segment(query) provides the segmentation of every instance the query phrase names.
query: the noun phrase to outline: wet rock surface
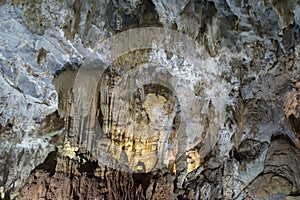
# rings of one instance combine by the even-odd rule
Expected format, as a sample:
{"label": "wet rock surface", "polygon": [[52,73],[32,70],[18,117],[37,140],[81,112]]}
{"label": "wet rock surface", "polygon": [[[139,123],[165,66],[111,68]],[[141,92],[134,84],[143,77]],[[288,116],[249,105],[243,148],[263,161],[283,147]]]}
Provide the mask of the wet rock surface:
{"label": "wet rock surface", "polygon": [[90,1],[74,0],[69,1],[15,0],[0,3],[0,199],[296,199],[300,197],[300,152],[299,148],[300,132],[300,44],[300,1],[284,1],[190,0],[180,1],[134,0]]}

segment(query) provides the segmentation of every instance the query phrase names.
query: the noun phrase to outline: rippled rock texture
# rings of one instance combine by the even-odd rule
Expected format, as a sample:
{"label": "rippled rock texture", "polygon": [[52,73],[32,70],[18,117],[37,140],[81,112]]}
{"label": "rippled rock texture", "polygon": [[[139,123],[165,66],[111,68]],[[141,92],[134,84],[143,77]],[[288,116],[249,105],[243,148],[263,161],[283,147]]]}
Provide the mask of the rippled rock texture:
{"label": "rippled rock texture", "polygon": [[0,199],[300,199],[300,193],[300,57],[300,1],[258,0],[172,0],[109,0],[60,0],[0,1],[0,187]]}

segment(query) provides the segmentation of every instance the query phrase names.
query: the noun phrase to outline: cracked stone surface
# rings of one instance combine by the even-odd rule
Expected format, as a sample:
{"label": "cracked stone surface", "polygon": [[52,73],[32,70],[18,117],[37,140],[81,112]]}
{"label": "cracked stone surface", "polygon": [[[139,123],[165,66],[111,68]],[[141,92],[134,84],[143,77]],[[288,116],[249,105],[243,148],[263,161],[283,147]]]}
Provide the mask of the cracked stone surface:
{"label": "cracked stone surface", "polygon": [[163,1],[153,0],[63,0],[59,1],[31,0],[20,0],[0,1],[0,199],[300,199],[300,141],[300,1],[258,0],[186,0],[182,1],[172,0]]}

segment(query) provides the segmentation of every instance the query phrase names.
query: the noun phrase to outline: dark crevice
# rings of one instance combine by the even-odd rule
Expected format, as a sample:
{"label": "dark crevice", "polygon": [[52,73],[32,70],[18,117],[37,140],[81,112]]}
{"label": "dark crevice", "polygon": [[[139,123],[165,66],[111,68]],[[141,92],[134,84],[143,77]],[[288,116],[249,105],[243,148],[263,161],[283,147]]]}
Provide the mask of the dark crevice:
{"label": "dark crevice", "polygon": [[101,102],[100,104],[101,100],[101,94],[99,91],[98,100],[98,121],[100,125],[100,126],[103,130],[104,121],[104,117],[101,107]]}
{"label": "dark crevice", "polygon": [[34,169],[32,173],[34,173],[36,171],[41,170],[45,170],[49,172],[51,177],[52,176],[54,175],[57,163],[57,150],[55,151],[50,152],[43,163],[39,165]]}
{"label": "dark crevice", "polygon": [[149,187],[150,183],[150,181],[152,178],[152,174],[150,173],[133,173],[132,176],[134,181],[135,187],[136,188],[138,188],[140,184],[141,185],[143,189],[143,193],[145,197],[146,196],[146,192],[148,187]]}
{"label": "dark crevice", "polygon": [[80,174],[85,174],[86,176],[90,178],[94,177],[94,172],[98,166],[98,162],[96,161],[87,161],[84,163],[80,164],[79,168],[77,169],[82,173]]}

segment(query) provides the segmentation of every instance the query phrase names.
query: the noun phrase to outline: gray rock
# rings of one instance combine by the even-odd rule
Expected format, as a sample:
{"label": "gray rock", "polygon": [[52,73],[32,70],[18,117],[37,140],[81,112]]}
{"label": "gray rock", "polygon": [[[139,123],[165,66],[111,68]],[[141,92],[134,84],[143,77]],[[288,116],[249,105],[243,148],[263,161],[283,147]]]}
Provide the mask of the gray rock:
{"label": "gray rock", "polygon": [[[108,198],[115,194],[124,195],[109,184],[114,184],[135,198],[219,199],[270,198],[277,199],[299,195],[299,168],[296,162],[299,158],[297,123],[285,118],[284,102],[295,102],[288,112],[297,117],[295,113],[299,113],[298,99],[286,99],[288,92],[297,93],[300,70],[299,1],[284,2],[276,0],[267,1],[259,0],[239,1],[235,0],[183,1],[114,0],[110,1],[80,0],[44,1],[0,1],[0,192],[15,198],[22,196],[19,192],[24,185],[32,192],[37,188],[26,178],[45,184],[45,180],[57,184],[49,175],[63,173],[66,180],[76,193],[81,186],[67,178],[71,174],[67,164],[79,170],[93,163],[103,170],[98,177],[108,177],[107,183],[101,178],[101,197]],[[48,162],[46,158],[56,147],[59,153],[55,157],[61,162],[54,171],[43,167]],[[142,133],[160,136],[155,140],[148,139],[155,143],[152,149],[142,141]],[[132,176],[115,169],[137,172],[147,172],[147,185],[137,176]],[[88,168],[93,171],[80,172],[81,179],[88,179],[89,185],[99,184],[88,177],[94,174],[94,168]],[[132,148],[145,154],[131,153],[124,143],[126,137],[135,142]],[[121,153],[126,166],[118,163],[118,157]],[[124,134],[120,132],[113,132],[113,127],[126,130]],[[39,177],[33,169],[46,171]],[[30,192],[23,192],[25,199],[30,197]],[[63,76],[64,72],[72,74],[72,78]],[[124,183],[114,183],[114,176],[120,181]],[[137,184],[127,188],[125,183]],[[130,191],[133,187],[136,191],[135,196]],[[84,134],[86,127],[91,134]],[[168,121],[161,117],[168,115]],[[83,164],[83,156],[88,165]],[[113,141],[117,144],[112,148]]]}

